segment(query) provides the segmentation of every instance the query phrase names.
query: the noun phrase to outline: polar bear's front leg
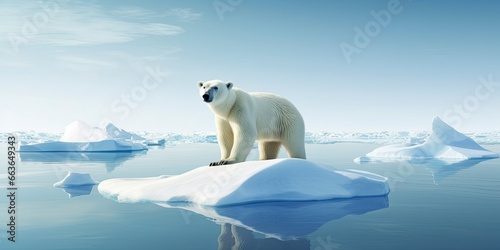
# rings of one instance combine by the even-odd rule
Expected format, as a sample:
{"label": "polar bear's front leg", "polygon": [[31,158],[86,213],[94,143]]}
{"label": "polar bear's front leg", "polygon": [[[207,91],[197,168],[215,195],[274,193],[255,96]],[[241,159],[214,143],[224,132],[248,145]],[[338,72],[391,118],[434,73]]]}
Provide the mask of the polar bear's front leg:
{"label": "polar bear's front leg", "polygon": [[225,120],[217,117],[216,118],[217,138],[221,153],[221,156],[220,161],[210,163],[209,166],[215,166],[228,164],[224,162],[230,157],[230,156],[234,141],[234,137],[232,129],[228,121]]}
{"label": "polar bear's front leg", "polygon": [[233,131],[234,137],[234,141],[230,156],[229,157],[226,164],[231,164],[240,162],[244,162],[249,154],[256,140],[257,134],[255,125],[250,122],[244,123],[240,121],[240,123],[235,123],[231,124]]}
{"label": "polar bear's front leg", "polygon": [[230,124],[234,138],[234,140],[230,154],[228,158],[222,159],[218,162],[214,162],[209,165],[211,166],[226,165],[235,163],[244,162],[249,154],[256,139],[257,132],[255,127],[250,123],[240,123],[242,124],[234,123]]}

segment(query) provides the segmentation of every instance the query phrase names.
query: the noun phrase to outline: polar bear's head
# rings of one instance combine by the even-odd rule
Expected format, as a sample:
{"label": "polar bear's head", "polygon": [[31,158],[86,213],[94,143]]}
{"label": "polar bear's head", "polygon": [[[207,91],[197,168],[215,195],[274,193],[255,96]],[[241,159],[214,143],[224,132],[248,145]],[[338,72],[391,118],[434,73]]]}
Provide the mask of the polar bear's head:
{"label": "polar bear's head", "polygon": [[198,86],[200,95],[205,103],[215,103],[225,101],[229,93],[233,86],[233,82],[225,82],[218,80],[210,80],[212,81],[202,82],[203,81],[198,82]]}

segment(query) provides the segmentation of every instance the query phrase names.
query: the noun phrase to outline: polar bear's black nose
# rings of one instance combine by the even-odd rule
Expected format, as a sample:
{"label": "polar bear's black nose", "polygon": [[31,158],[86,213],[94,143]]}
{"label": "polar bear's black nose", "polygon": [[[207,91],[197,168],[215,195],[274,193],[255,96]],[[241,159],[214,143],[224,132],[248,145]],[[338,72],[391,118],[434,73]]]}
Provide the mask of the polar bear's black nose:
{"label": "polar bear's black nose", "polygon": [[210,96],[208,94],[204,94],[202,97],[205,102],[209,102]]}

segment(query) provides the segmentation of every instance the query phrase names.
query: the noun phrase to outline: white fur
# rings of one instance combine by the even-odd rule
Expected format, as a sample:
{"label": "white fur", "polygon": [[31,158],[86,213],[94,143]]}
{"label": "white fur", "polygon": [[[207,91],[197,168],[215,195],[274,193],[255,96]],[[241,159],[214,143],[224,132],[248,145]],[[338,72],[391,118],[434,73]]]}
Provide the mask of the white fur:
{"label": "white fur", "polygon": [[237,88],[233,88],[233,84],[218,80],[197,83],[201,95],[215,115],[216,126],[218,131],[217,136],[221,151],[221,160],[210,165],[220,165],[236,163],[245,161],[255,141],[259,141],[260,160],[276,158],[281,145],[285,147],[289,157],[306,159],[304,143],[304,137],[305,131],[303,118],[293,104],[284,98],[270,93],[249,93]]}

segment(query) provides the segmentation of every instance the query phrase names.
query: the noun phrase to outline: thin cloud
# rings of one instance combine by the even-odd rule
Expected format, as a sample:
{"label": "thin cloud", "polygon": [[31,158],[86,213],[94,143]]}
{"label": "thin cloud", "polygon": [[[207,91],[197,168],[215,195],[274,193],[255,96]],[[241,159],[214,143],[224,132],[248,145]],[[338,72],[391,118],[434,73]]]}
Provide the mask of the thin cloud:
{"label": "thin cloud", "polygon": [[111,11],[113,13],[122,17],[139,18],[150,18],[154,17],[158,14],[154,11],[139,7],[133,7],[129,6],[125,7],[119,7]]}
{"label": "thin cloud", "polygon": [[78,65],[78,67],[85,66],[93,66],[101,68],[114,68],[118,66],[116,63],[108,61],[100,60],[96,60],[98,59],[88,57],[78,56],[70,55],[72,56],[60,56],[59,59],[63,64],[64,65],[72,64],[73,65]]}
{"label": "thin cloud", "polygon": [[[82,46],[119,43],[129,42],[147,36],[175,36],[185,31],[181,27],[147,20],[135,20],[119,15],[114,11],[109,11],[97,5],[87,4],[74,4],[70,3],[58,6],[49,11],[41,5],[31,3],[11,4],[0,4],[2,19],[0,26],[0,33],[5,35],[0,37],[0,40],[11,42],[15,41],[19,44],[67,46]],[[128,12],[128,16],[133,15],[146,16],[148,11],[140,8],[134,9],[119,9],[123,13]],[[33,21],[36,16],[43,22]]]}
{"label": "thin cloud", "polygon": [[188,8],[176,8],[170,10],[165,13],[165,16],[172,16],[182,21],[192,21],[201,19],[202,15],[202,13],[194,12],[192,9]]}

